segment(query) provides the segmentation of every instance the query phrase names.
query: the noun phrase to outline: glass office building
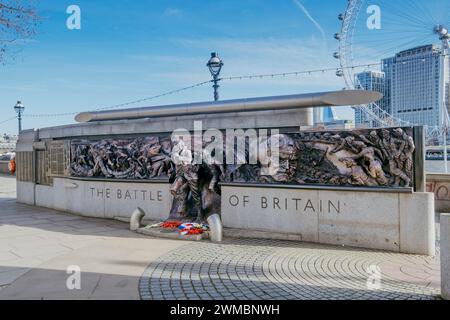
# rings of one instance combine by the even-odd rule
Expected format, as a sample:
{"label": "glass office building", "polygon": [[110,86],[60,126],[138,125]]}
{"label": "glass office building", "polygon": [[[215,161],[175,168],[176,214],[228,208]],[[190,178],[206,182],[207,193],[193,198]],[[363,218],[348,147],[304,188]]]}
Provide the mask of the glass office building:
{"label": "glass office building", "polygon": [[[356,75],[356,81],[358,88],[368,90],[380,92],[384,95],[383,99],[377,102],[377,106],[388,112],[390,111],[388,102],[389,96],[386,91],[388,87],[386,84],[386,78],[384,72],[376,71],[364,71]],[[372,127],[373,125],[364,112],[359,109],[355,109],[355,125],[358,127]]]}
{"label": "glass office building", "polygon": [[325,107],[321,108],[315,108],[313,114],[314,120],[314,124],[316,125],[332,123],[337,120],[336,119],[333,109],[330,107]]}
{"label": "glass office building", "polygon": [[[376,71],[370,71],[362,72],[356,75],[357,82],[361,88],[381,92],[384,96],[382,101],[377,102],[378,106],[395,117],[411,123],[420,125],[437,126],[441,125],[443,121],[443,108],[450,105],[449,91],[450,87],[449,79],[450,69],[449,58],[442,55],[441,45],[427,45],[406,50],[398,53],[393,57],[382,59],[382,72]],[[355,122],[357,126],[371,126],[370,122],[362,111],[356,109],[355,116]],[[442,74],[445,69],[448,75]]]}
{"label": "glass office building", "polygon": [[[395,57],[383,60],[383,68],[389,80],[388,90],[389,94],[391,114],[396,117],[414,124],[433,126],[439,126],[442,122],[442,111],[448,101],[448,82],[444,85],[443,63],[448,63],[443,60],[449,58],[443,56],[441,46],[437,45],[427,45],[403,51],[395,55]],[[448,66],[445,71],[449,72]]]}

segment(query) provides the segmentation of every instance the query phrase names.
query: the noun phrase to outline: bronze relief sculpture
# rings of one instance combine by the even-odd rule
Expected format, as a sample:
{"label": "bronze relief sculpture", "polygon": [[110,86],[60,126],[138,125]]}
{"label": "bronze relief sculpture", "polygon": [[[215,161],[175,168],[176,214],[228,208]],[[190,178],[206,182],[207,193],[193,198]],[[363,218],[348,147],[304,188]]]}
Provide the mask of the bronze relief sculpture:
{"label": "bronze relief sculpture", "polygon": [[170,137],[143,137],[134,139],[106,139],[94,142],[83,140],[79,141],[75,140],[71,142],[71,175],[77,177],[91,177],[115,179],[143,179],[168,178],[174,173],[174,168],[170,158],[172,146],[171,145]]}
{"label": "bronze relief sculpture", "polygon": [[[202,158],[211,160],[198,164],[192,161],[196,156],[191,147],[193,141],[175,141],[168,135],[139,137],[126,139],[78,140],[71,141],[71,175],[75,177],[158,181],[162,180],[171,183],[170,191],[174,197],[169,219],[187,221],[204,221],[210,213],[220,213],[220,183],[247,183],[300,185],[304,184],[361,187],[413,188],[414,172],[413,174],[415,146],[412,134],[412,128],[393,128],[391,129],[302,132],[280,134],[254,142],[260,146],[265,145],[277,144],[279,153],[267,155],[261,152],[265,148],[258,148],[258,162],[254,164],[225,164],[213,161],[211,155],[204,151],[211,141],[203,141]],[[225,144],[222,149],[214,151],[226,154]],[[237,156],[248,160],[248,153]]]}

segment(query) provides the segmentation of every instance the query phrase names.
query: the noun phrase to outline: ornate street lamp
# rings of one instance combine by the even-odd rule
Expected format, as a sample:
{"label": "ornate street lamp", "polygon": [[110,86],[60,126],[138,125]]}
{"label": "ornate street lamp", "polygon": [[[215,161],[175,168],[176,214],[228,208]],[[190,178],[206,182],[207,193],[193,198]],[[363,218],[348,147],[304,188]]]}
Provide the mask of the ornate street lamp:
{"label": "ornate street lamp", "polygon": [[213,52],[212,54],[211,52],[211,57],[207,64],[207,68],[208,67],[213,78],[214,86],[213,84],[214,92],[214,100],[217,101],[219,100],[219,95],[218,90],[220,86],[219,86],[218,82],[220,81],[219,76],[222,68],[224,64],[217,54],[217,53]]}
{"label": "ornate street lamp", "polygon": [[19,133],[19,135],[22,130],[22,113],[24,112],[25,108],[21,102],[22,101],[18,101],[14,107],[15,112],[18,114]]}

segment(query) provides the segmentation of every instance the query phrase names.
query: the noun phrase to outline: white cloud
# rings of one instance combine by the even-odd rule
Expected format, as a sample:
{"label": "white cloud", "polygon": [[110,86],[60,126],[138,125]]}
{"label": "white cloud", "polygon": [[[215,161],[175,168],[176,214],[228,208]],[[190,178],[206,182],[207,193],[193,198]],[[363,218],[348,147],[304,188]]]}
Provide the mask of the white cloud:
{"label": "white cloud", "polygon": [[[245,75],[266,74],[310,70],[334,69],[339,67],[338,61],[332,58],[331,53],[323,50],[322,38],[312,37],[307,39],[291,38],[257,38],[245,39],[223,38],[179,38],[170,40],[175,47],[179,47],[181,51],[186,52],[186,49],[205,52],[205,56],[170,57],[167,61],[176,61],[177,69],[176,73],[167,71],[158,74],[157,77],[189,81],[188,79],[204,79],[206,70],[202,69],[210,52],[217,51],[225,63],[222,73],[222,77]],[[340,90],[345,86],[343,79],[336,76],[334,71],[326,71],[304,75],[245,80],[223,81],[221,91],[223,98],[233,98],[297,93],[333,90]],[[344,119],[353,119],[353,111],[349,108],[336,108],[337,115]]]}
{"label": "white cloud", "polygon": [[294,3],[306,16],[314,25],[319,31],[321,34],[324,43],[326,43],[326,33],[321,25],[314,19],[310,13],[306,8],[301,2],[297,0],[293,0]]}
{"label": "white cloud", "polygon": [[164,15],[169,16],[179,16],[183,14],[183,11],[181,9],[175,8],[168,8],[164,11]]}
{"label": "white cloud", "polygon": [[261,38],[257,39],[209,38],[203,38],[199,39],[173,39],[172,42],[177,46],[193,49],[200,49],[206,52],[217,51],[225,61],[224,72],[230,75],[267,73],[288,72],[293,71],[308,70],[338,67],[336,60],[332,59],[330,53],[323,50],[321,41],[316,38],[303,39],[293,38]]}

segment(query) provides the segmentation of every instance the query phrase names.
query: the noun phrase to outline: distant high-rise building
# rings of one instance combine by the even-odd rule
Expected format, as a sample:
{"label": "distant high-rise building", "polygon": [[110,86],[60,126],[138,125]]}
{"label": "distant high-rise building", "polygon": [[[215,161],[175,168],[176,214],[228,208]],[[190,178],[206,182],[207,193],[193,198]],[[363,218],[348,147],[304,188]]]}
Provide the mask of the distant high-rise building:
{"label": "distant high-rise building", "polygon": [[[391,114],[396,117],[414,124],[433,126],[438,126],[442,124],[443,120],[443,111],[446,104],[444,101],[449,101],[448,89],[449,83],[444,84],[443,64],[448,57],[443,57],[440,45],[427,45],[414,48],[397,53],[394,57],[383,60],[383,70],[385,74],[386,92]],[[449,68],[445,68],[445,72],[449,72]]]}
{"label": "distant high-rise building", "polygon": [[383,101],[385,109],[384,110],[388,112],[390,114],[392,114],[392,104],[391,100],[392,96],[391,89],[391,85],[392,81],[395,58],[391,57],[392,58],[387,58],[382,60],[382,71],[385,75],[384,90],[383,95],[384,93],[384,101]]}
{"label": "distant high-rise building", "polygon": [[316,124],[331,123],[335,121],[336,119],[332,108],[330,107],[324,107],[320,108],[315,108],[314,111],[314,123]]}
{"label": "distant high-rise building", "polygon": [[7,153],[14,151],[16,147],[16,145],[18,138],[17,136],[12,136],[5,134],[2,137],[0,134],[0,156]]}
{"label": "distant high-rise building", "polygon": [[[376,71],[366,71],[356,74],[356,82],[359,89],[369,90],[379,92],[384,95],[383,99],[377,102],[378,107],[388,112],[389,112],[389,94],[387,94],[387,88],[385,74],[384,72]],[[355,125],[358,127],[370,127],[373,125],[370,120],[364,112],[360,109],[355,109]]]}
{"label": "distant high-rise building", "polygon": [[336,117],[335,116],[332,108],[330,107],[325,107],[323,113],[323,117],[324,123],[330,123],[336,121]]}

